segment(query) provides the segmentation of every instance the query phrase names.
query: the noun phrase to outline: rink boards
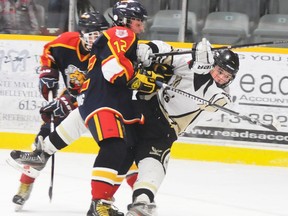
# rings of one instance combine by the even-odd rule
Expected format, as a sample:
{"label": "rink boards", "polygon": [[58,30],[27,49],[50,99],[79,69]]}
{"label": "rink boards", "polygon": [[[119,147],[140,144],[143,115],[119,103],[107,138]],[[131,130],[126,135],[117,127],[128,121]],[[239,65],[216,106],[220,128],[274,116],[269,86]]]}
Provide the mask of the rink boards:
{"label": "rink boards", "polygon": [[[173,145],[171,154],[173,158],[206,161],[260,165],[288,167],[288,130],[288,119],[286,115],[288,104],[286,100],[288,92],[287,85],[287,49],[282,50],[271,48],[264,49],[256,47],[252,49],[241,49],[241,59],[244,63],[239,76],[232,84],[238,103],[234,109],[243,112],[248,111],[257,117],[270,120],[270,112],[277,113],[277,118],[281,121],[283,132],[269,132],[234,119],[228,119],[223,114],[193,131],[193,139],[182,137]],[[43,100],[37,88],[38,74],[34,72],[37,65],[39,66],[39,56],[45,43],[55,37],[8,35],[0,35],[1,60],[0,101],[0,149],[25,149],[29,151],[41,122],[38,110],[43,104]],[[68,152],[93,153],[98,153],[98,145],[88,136],[84,136],[62,151]],[[265,79],[271,79],[273,88],[280,86],[280,89],[272,89],[273,95],[267,96],[265,86],[269,82]],[[259,138],[268,133],[269,138],[274,137],[271,141],[259,145]],[[172,46],[179,48],[190,48],[192,44],[182,43],[171,43]],[[209,138],[203,139],[203,129],[208,126],[212,128]],[[236,132],[241,135],[249,131],[248,137],[235,137]],[[225,141],[218,140],[220,132]],[[234,130],[227,136],[227,129]],[[256,92],[247,92],[254,87]],[[275,106],[271,107],[268,103],[274,102]],[[282,98],[274,98],[274,95],[280,95]],[[277,139],[282,140],[278,146]],[[214,133],[216,128],[218,134]],[[261,103],[257,108],[257,103]],[[258,65],[262,66],[259,70]]]}
{"label": "rink boards", "polygon": [[[288,152],[283,149],[275,150],[277,149],[270,149],[251,147],[251,148],[239,146],[227,145],[220,145],[202,144],[192,143],[186,140],[183,141],[179,140],[172,146],[171,157],[177,159],[182,159],[217,162],[232,163],[252,165],[271,166],[288,167]],[[28,134],[6,133],[1,132],[0,135],[1,139],[0,148],[7,149],[21,149],[30,150],[35,137],[35,134]],[[88,153],[97,153],[99,149],[97,145],[93,139],[89,137],[82,137],[66,148],[61,151],[65,152]]]}

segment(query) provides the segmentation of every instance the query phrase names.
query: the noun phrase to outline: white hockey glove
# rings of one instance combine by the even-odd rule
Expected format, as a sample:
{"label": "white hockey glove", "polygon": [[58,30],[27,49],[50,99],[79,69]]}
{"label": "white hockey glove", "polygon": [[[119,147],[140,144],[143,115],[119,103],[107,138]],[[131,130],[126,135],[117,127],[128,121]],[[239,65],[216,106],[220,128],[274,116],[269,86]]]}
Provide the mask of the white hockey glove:
{"label": "white hockey glove", "polygon": [[137,54],[138,60],[142,63],[144,67],[148,67],[150,66],[152,62],[152,58],[150,56],[153,52],[150,46],[146,44],[138,44],[137,50]]}
{"label": "white hockey glove", "polygon": [[199,74],[206,74],[210,72],[210,71],[213,67],[214,63],[214,59],[213,54],[211,50],[211,44],[205,39],[207,38],[203,38],[202,41],[193,45],[193,48],[196,48],[196,51],[192,51],[192,59],[189,64],[189,68],[191,69],[195,69],[195,72]]}
{"label": "white hockey glove", "polygon": [[149,67],[154,63],[158,63],[170,65],[172,64],[172,56],[167,56],[151,57],[150,55],[154,53],[162,53],[169,52],[173,51],[173,48],[168,44],[162,41],[158,40],[153,40],[146,44],[138,44],[137,50],[137,54],[138,60],[142,63],[145,68]]}
{"label": "white hockey glove", "polygon": [[[152,41],[148,43],[152,48],[154,54],[155,53],[166,53],[171,52],[173,51],[173,47],[165,42],[160,40],[152,40]],[[164,64],[171,66],[172,64],[172,55],[167,55],[169,56],[162,56],[154,57],[153,60],[155,63],[159,63]],[[152,47],[157,47],[157,49],[153,50],[155,49]]]}

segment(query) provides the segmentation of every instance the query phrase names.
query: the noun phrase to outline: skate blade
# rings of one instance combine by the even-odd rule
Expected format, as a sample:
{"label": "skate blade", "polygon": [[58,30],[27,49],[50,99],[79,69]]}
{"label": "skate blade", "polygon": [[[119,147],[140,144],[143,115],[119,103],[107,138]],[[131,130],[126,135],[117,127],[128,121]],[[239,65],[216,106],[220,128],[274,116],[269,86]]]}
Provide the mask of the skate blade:
{"label": "skate blade", "polygon": [[125,216],[143,216],[143,214],[133,211],[128,211]]}
{"label": "skate blade", "polygon": [[37,178],[39,176],[40,172],[40,171],[37,170],[30,166],[17,163],[14,159],[10,158],[9,158],[7,159],[6,160],[7,164],[11,166],[17,170],[32,178]]}
{"label": "skate blade", "polygon": [[21,211],[23,207],[23,205],[21,205],[15,204],[15,206],[14,211],[17,212]]}

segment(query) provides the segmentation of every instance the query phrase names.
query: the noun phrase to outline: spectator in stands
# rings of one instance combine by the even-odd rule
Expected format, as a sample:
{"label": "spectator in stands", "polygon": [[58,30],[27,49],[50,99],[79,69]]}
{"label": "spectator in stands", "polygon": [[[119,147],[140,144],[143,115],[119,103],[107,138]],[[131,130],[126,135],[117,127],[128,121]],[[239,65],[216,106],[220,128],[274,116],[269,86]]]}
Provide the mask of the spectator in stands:
{"label": "spectator in stands", "polygon": [[39,26],[36,15],[37,13],[37,9],[34,0],[0,0],[0,33],[15,34],[40,34]]}
{"label": "spectator in stands", "polygon": [[[68,27],[69,7],[69,0],[49,0],[47,14],[47,28],[49,33],[52,34],[58,35],[63,32],[68,31]],[[51,30],[52,32],[49,31]],[[53,30],[54,28],[54,32]]]}
{"label": "spectator in stands", "polygon": [[[68,0],[49,0],[47,10],[47,31],[43,32],[46,36],[47,34],[52,35],[58,35],[66,31],[69,31],[68,27],[69,17],[69,5],[70,1]],[[83,13],[86,12],[91,12],[96,11],[94,7],[92,5],[89,0],[77,0],[77,6],[76,4],[77,12],[78,16]]]}
{"label": "spectator in stands", "polygon": [[89,0],[78,0],[77,3],[77,11],[78,15],[81,14],[83,14],[83,12],[88,12],[86,11],[92,12],[90,11],[95,11],[95,8]]}

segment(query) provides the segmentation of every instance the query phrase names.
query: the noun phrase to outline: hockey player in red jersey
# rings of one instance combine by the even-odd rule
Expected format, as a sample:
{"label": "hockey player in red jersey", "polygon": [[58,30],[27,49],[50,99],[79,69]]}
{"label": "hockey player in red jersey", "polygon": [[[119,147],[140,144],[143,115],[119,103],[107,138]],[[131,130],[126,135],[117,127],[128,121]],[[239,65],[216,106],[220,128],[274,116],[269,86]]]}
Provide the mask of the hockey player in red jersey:
{"label": "hockey player in red jersey", "polygon": [[[72,111],[68,117],[42,142],[42,152],[25,152],[15,151],[11,152],[11,156],[20,163],[33,165],[33,167],[40,169],[44,167],[49,157],[57,151],[65,147],[80,137],[87,126],[100,148],[98,155],[94,163],[91,184],[92,202],[86,216],[103,216],[116,215],[111,211],[113,200],[113,195],[120,185],[133,161],[134,157],[132,145],[135,143],[134,125],[143,123],[144,119],[142,115],[133,111],[132,100],[133,90],[127,86],[130,80],[138,80],[137,85],[137,89],[150,93],[156,89],[155,80],[163,81],[163,76],[150,72],[150,79],[145,78],[138,69],[135,73],[137,66],[137,57],[136,52],[138,39],[136,35],[144,31],[144,22],[147,16],[146,10],[139,2],[132,0],[118,1],[113,8],[113,17],[115,26],[104,32],[93,44],[89,61],[87,79],[83,84],[81,90],[83,102],[79,107]],[[154,83],[149,83],[152,79]]]}
{"label": "hockey player in red jersey", "polygon": [[[86,79],[86,73],[92,44],[103,31],[108,29],[109,25],[103,15],[99,14],[99,12],[89,12],[82,15],[79,20],[79,32],[67,32],[62,34],[58,37],[45,45],[41,57],[40,78],[39,88],[42,95],[47,101],[49,91],[53,91],[53,97],[56,97],[58,90],[58,80],[61,73],[66,89],[60,96],[40,109],[41,116],[45,123],[41,126],[40,130],[35,139],[34,147],[38,147],[39,139],[41,140],[50,134],[50,124],[49,122],[51,114],[53,114],[55,125],[58,125],[71,111],[77,107],[77,103],[76,98],[80,92],[80,88]],[[12,200],[16,205],[15,211],[21,210],[30,195],[36,176],[30,177],[29,169],[25,167],[28,172],[21,174],[19,190]],[[14,166],[16,164],[10,164]]]}

